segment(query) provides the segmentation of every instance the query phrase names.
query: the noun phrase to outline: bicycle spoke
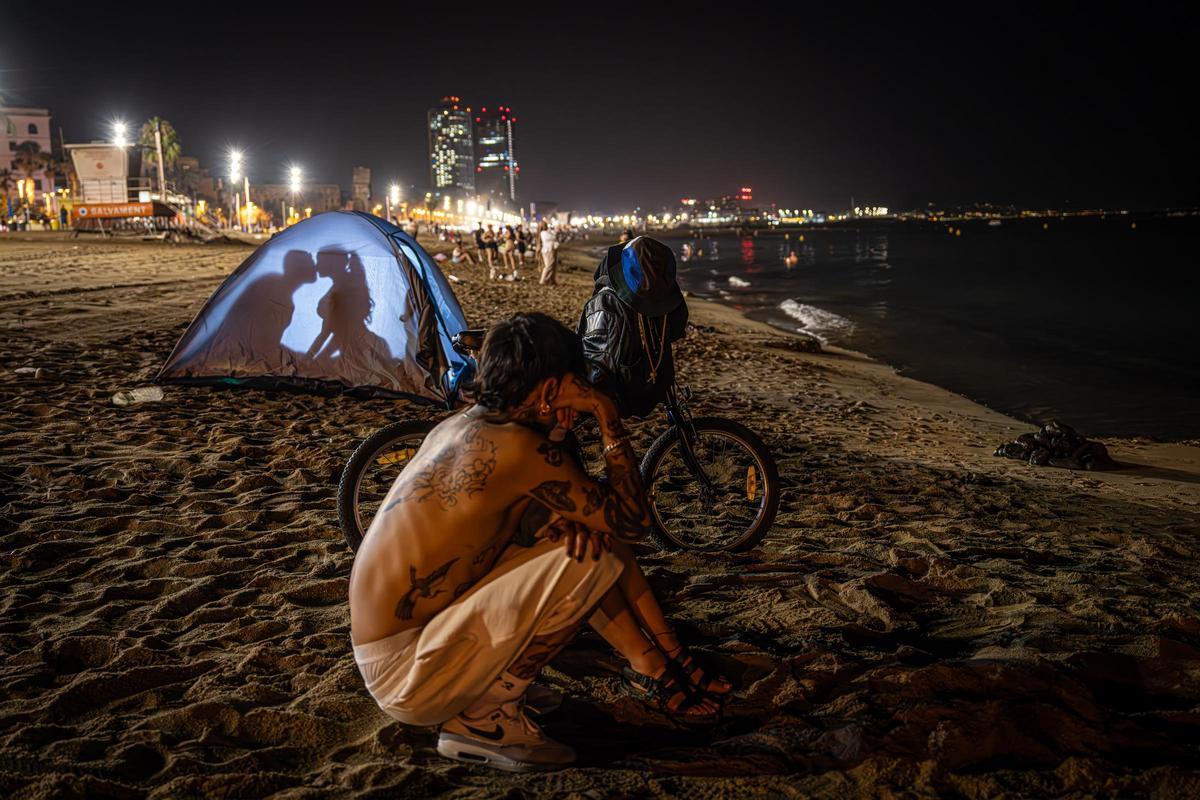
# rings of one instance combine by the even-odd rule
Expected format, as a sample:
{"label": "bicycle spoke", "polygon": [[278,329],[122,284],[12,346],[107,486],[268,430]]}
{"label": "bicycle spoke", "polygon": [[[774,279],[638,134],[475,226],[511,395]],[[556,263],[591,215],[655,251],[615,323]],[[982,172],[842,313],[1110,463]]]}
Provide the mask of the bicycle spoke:
{"label": "bicycle spoke", "polygon": [[664,454],[649,488],[653,507],[666,533],[681,545],[694,549],[718,549],[739,538],[754,526],[765,506],[765,488],[760,485],[764,470],[749,446],[727,431],[699,430],[691,450],[708,483],[707,490],[684,459],[678,442]]}

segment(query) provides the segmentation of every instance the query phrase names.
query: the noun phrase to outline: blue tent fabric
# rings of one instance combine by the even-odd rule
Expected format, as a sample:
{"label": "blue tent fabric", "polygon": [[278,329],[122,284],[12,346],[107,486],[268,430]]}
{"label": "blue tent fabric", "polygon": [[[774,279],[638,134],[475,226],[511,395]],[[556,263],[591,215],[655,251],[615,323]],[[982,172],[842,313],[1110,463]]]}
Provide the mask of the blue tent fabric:
{"label": "blue tent fabric", "polygon": [[467,327],[465,317],[444,275],[420,245],[397,227],[362,212],[335,211],[321,214],[292,226],[262,245],[228,277],[197,315],[158,374],[161,382],[292,388],[316,391],[411,397],[442,403],[450,403],[452,379],[465,369],[464,359],[451,348],[451,337]]}
{"label": "blue tent fabric", "polygon": [[468,366],[465,361],[451,346],[451,337],[468,327],[464,315],[448,280],[427,252],[408,234],[398,227],[378,217],[362,214],[393,240],[405,258],[419,270],[427,290],[435,305],[435,310],[439,318],[443,349],[452,364],[451,371],[456,374]]}

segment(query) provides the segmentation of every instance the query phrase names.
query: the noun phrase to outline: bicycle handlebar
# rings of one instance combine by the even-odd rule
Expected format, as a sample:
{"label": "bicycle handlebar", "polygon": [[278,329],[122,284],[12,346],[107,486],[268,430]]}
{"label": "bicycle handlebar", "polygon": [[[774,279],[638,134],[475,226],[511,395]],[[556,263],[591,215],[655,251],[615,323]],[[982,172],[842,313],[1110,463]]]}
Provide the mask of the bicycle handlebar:
{"label": "bicycle handlebar", "polygon": [[454,350],[464,357],[471,358],[481,349],[486,330],[484,329],[466,329],[454,335],[451,339],[451,343]]}

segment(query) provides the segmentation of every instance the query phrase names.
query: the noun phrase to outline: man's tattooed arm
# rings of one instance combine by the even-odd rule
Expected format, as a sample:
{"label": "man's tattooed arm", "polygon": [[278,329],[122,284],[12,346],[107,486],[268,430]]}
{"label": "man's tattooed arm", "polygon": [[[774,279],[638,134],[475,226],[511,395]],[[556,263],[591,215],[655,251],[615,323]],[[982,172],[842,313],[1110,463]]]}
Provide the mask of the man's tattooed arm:
{"label": "man's tattooed arm", "polygon": [[615,444],[606,454],[607,483],[594,481],[581,472],[573,462],[559,465],[550,464],[556,477],[543,480],[529,490],[529,494],[548,509],[594,530],[605,532],[625,540],[639,539],[649,530],[651,519],[634,452],[628,442],[628,435],[618,420],[604,419],[601,425],[606,447]]}
{"label": "man's tattooed arm", "polygon": [[582,513],[586,515],[590,515],[601,508],[604,502],[604,493],[600,485],[586,484],[581,487],[585,497]]}
{"label": "man's tattooed arm", "polygon": [[615,414],[600,421],[605,450],[606,470],[609,480],[608,485],[602,487],[604,520],[615,535],[625,539],[637,539],[644,535],[652,524],[646,496],[635,454],[629,442],[629,435]]}

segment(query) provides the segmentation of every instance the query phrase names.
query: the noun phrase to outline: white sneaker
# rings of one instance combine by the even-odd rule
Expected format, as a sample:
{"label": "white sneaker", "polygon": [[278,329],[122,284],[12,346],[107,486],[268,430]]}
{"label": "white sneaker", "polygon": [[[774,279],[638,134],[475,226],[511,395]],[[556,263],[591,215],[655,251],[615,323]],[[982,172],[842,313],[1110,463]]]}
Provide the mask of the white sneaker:
{"label": "white sneaker", "polygon": [[494,768],[514,772],[543,771],[562,769],[575,761],[576,755],[573,749],[548,737],[525,715],[523,699],[501,705],[494,711],[479,718],[467,718],[460,714],[443,725],[439,736],[437,748],[439,754],[448,758],[470,763],[485,764]]}

